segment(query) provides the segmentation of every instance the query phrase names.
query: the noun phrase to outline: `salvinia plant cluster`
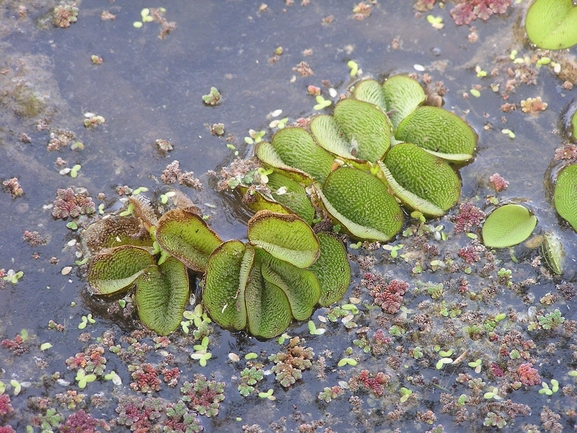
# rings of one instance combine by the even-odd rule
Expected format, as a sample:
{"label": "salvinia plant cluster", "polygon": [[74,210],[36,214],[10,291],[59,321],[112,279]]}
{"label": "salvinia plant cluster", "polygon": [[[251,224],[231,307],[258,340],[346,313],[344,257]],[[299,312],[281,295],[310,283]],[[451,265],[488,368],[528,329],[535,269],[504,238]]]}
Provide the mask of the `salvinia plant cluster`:
{"label": "salvinia plant cluster", "polygon": [[328,234],[315,234],[310,225],[297,215],[265,211],[257,212],[248,222],[248,243],[237,240],[223,241],[191,207],[171,209],[157,219],[148,201],[138,196],[130,198],[135,216],[114,215],[92,224],[84,234],[84,243],[91,256],[88,273],[89,290],[92,294],[106,296],[122,293],[135,286],[134,299],[141,322],[162,336],[171,333],[179,326],[190,297],[189,269],[204,276],[202,295],[204,306],[212,319],[221,326],[234,330],[246,330],[253,335],[264,338],[270,338],[283,332],[293,319],[304,320],[310,317],[316,304],[329,305],[339,300],[344,294],[350,282],[351,273],[344,246],[340,241]]}
{"label": "salvinia plant cluster", "polygon": [[311,224],[318,205],[338,227],[355,239],[388,242],[402,229],[404,214],[401,205],[426,217],[438,217],[443,215],[460,199],[461,183],[455,167],[472,159],[478,137],[469,125],[456,115],[438,107],[423,105],[427,97],[420,83],[407,76],[399,75],[388,78],[383,84],[371,79],[361,81],[353,88],[351,97],[338,101],[332,115],[322,114],[315,116],[306,127],[289,127],[278,130],[269,142],[258,142],[256,153],[262,167],[240,180],[237,186],[244,193],[244,202],[253,210],[272,209],[278,212],[295,213]]}

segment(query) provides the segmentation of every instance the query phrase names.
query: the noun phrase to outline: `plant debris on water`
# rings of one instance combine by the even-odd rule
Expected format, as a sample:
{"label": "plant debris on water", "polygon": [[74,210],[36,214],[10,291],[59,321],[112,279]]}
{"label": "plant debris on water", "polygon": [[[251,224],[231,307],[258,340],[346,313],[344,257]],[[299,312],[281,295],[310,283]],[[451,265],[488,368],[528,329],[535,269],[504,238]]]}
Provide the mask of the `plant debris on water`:
{"label": "plant debris on water", "polygon": [[[517,35],[528,2],[508,0],[454,1],[418,0],[401,4],[372,1],[333,5],[287,0],[278,4],[185,7],[179,2],[157,9],[85,1],[3,6],[0,52],[0,140],[3,222],[0,226],[0,432],[192,432],[229,430],[242,432],[451,431],[562,432],[577,427],[576,234],[572,223],[577,207],[570,193],[577,156],[574,135],[556,126],[571,119],[577,68],[571,52],[536,50]],[[449,164],[458,177],[460,197],[434,218],[413,201],[402,210],[403,226],[387,241],[355,235],[348,222],[325,213],[321,206],[336,206],[339,196],[322,201],[324,177],[354,169],[384,185],[384,170],[360,157],[367,150],[353,125],[346,129],[346,156],[330,156],[327,174],[307,181],[298,158],[278,167],[251,155],[290,130],[313,131],[315,116],[337,117],[363,81],[378,85],[396,76],[409,77],[423,92],[423,104],[441,109],[474,127],[479,139],[474,151]],[[283,284],[285,275],[346,274],[346,267],[304,266],[293,273],[256,249],[269,241],[251,217],[256,206],[275,206],[285,212],[296,204],[311,229],[310,238],[322,244],[326,236],[344,246],[353,279],[341,299],[312,308],[305,320],[294,320],[267,339],[247,332],[265,325],[223,329],[213,317],[246,296],[241,280],[216,310],[203,300],[211,281],[203,278],[203,268],[179,269],[186,278],[180,310],[166,335],[155,334],[138,317],[147,302],[133,286],[98,297],[85,288],[94,249],[106,237],[90,228],[106,226],[111,248],[128,238],[145,257],[137,284],[150,282],[173,264],[155,230],[162,215],[194,210],[196,222],[245,247],[237,275],[226,265],[219,275],[262,280],[262,288]],[[423,129],[402,126],[404,114],[384,107],[395,139]],[[515,225],[498,222],[499,208],[522,213]],[[491,239],[517,239],[514,246],[490,248]],[[249,315],[264,309],[273,296],[251,307]],[[125,36],[123,48],[109,44],[115,35]],[[48,52],[25,44],[50,41]],[[322,160],[315,160],[307,169],[324,171]],[[349,178],[340,195],[356,190]],[[497,232],[483,233],[497,221]],[[158,287],[173,288],[158,277]],[[431,182],[425,199],[433,197]]]}

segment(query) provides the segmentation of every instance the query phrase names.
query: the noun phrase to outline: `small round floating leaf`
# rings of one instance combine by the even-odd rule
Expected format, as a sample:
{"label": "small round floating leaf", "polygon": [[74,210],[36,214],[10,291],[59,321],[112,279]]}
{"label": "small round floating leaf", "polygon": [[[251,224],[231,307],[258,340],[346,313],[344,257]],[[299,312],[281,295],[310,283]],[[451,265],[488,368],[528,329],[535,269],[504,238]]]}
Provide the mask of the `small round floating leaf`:
{"label": "small round floating leaf", "polygon": [[363,101],[352,99],[342,99],[335,107],[333,116],[340,129],[342,130],[351,147],[350,153],[354,155],[359,159],[374,162],[381,159],[390,147],[391,143],[392,127],[387,115],[381,109],[374,105]]}
{"label": "small round floating leaf", "polygon": [[355,86],[353,93],[354,98],[363,101],[379,106],[382,110],[387,111],[385,96],[382,85],[375,80],[371,79],[367,79],[362,81]]}
{"label": "small round floating leaf", "polygon": [[555,207],[560,216],[568,222],[572,226],[574,230],[577,230],[577,164],[573,164],[565,168],[558,174],[555,185],[554,192],[554,201]]}
{"label": "small round floating leaf", "polygon": [[240,330],[245,328],[247,323],[245,302],[244,298],[245,290],[254,259],[254,249],[250,245],[246,249],[244,244],[236,239],[222,243],[211,255],[207,265],[203,288],[203,303],[212,319],[221,326],[228,329]]}
{"label": "small round floating leaf", "polygon": [[388,153],[381,167],[387,181],[397,196],[406,204],[412,208],[419,211],[425,215],[434,216],[441,216],[456,203],[460,195],[461,183],[455,171],[443,160],[410,143],[403,143],[394,146]]}
{"label": "small round floating leaf", "polygon": [[554,50],[565,49],[577,44],[577,8],[572,0],[536,0],[528,10],[525,21],[525,26],[527,35],[532,42],[540,48]]}
{"label": "small round floating leaf", "polygon": [[159,219],[156,234],[156,240],[163,249],[181,261],[188,267],[193,270],[200,272],[204,272],[209,256],[222,242],[218,235],[210,229],[204,220],[199,215],[184,209],[174,209],[167,212]]}
{"label": "small round floating leaf", "polygon": [[286,176],[279,173],[273,173],[268,175],[269,181],[267,184],[271,191],[271,195],[275,200],[288,208],[293,212],[299,216],[310,225],[315,215],[315,211],[308,197],[305,189],[302,185]]}
{"label": "small round floating leaf", "polygon": [[289,302],[284,292],[278,287],[264,279],[260,271],[260,266],[255,266],[245,290],[245,297],[247,312],[248,331],[255,336],[263,338],[271,338],[280,334],[286,330],[290,323],[292,315]]}
{"label": "small round floating leaf", "polygon": [[482,231],[483,241],[486,246],[494,248],[503,248],[519,244],[529,237],[537,224],[537,219],[525,207],[515,204],[507,204],[496,209],[488,216],[483,226]]}
{"label": "small round floating leaf", "polygon": [[346,139],[344,132],[340,129],[333,116],[322,114],[314,117],[310,124],[310,129],[314,137],[319,145],[328,151],[336,155],[349,159],[356,159],[356,156],[351,153],[352,149],[351,143]]}
{"label": "small round floating leaf", "polygon": [[125,245],[105,250],[92,258],[89,263],[88,280],[88,286],[90,293],[98,295],[112,295],[130,287],[135,281],[147,268],[156,263],[152,255],[145,249],[130,245]]}
{"label": "small round floating leaf", "polygon": [[[301,128],[295,127],[287,127],[276,132],[273,137],[271,145],[280,160],[286,165],[297,169],[308,174],[317,181],[324,182],[330,171],[333,164],[333,157],[326,151],[315,143],[314,139],[309,132]],[[259,145],[257,149],[257,154],[260,159],[262,152]]]}
{"label": "small round floating leaf", "polygon": [[477,136],[470,126],[456,115],[440,108],[429,106],[424,106],[418,108],[404,119],[399,125],[395,135],[398,140],[415,144],[433,154],[449,161],[460,162],[471,159],[476,146]]}
{"label": "small round floating leaf", "polygon": [[363,171],[347,167],[341,167],[332,172],[322,189],[317,188],[320,197],[329,214],[355,238],[371,240],[388,241],[400,231],[403,220],[402,211],[395,199],[388,191],[386,185],[374,176]]}
{"label": "small round floating leaf", "polygon": [[311,265],[317,259],[320,252],[319,247],[319,242],[317,237],[309,225],[302,219],[295,215],[290,215],[278,214],[265,210],[257,213],[248,221],[248,238],[251,243],[258,246],[277,258],[288,262],[300,268],[305,268]]}
{"label": "small round floating leaf", "polygon": [[412,112],[425,101],[426,97],[424,90],[417,81],[407,76],[401,75],[397,75],[389,78],[383,83],[383,89],[385,97],[386,105],[393,126],[395,130],[403,119]]}
{"label": "small round floating leaf", "polygon": [[135,301],[138,308],[138,313],[141,320],[146,326],[160,335],[168,335],[179,327],[183,317],[183,313],[189,298],[189,282],[187,269],[179,260],[170,257],[160,266],[154,265],[149,267],[136,281]]}
{"label": "small round floating leaf", "polygon": [[316,262],[311,266],[308,269],[314,273],[318,280],[320,285],[321,291],[319,302],[320,306],[328,306],[340,300],[348,288],[351,280],[351,269],[347,258],[345,246],[341,242],[328,234],[320,233],[317,235],[320,242],[320,255]]}
{"label": "small round floating leaf", "polygon": [[275,258],[263,250],[256,250],[261,264],[261,270],[264,280],[275,285],[282,290],[288,299],[293,317],[297,320],[306,320],[311,316],[314,306],[318,303],[321,290],[319,283],[313,272],[308,270],[299,268],[287,262]]}

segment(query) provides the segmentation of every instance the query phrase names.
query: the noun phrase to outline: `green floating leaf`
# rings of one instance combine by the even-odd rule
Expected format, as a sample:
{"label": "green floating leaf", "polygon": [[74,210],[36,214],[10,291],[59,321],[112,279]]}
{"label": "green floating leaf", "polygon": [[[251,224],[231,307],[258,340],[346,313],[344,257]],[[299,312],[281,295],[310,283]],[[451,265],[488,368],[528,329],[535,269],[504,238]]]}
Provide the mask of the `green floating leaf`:
{"label": "green floating leaf", "polygon": [[319,282],[321,291],[318,303],[322,306],[328,306],[338,301],[343,297],[349,286],[351,278],[351,270],[344,245],[338,240],[328,234],[320,233],[317,235],[320,242],[320,255],[316,262],[308,268],[316,277]]}
{"label": "green floating leaf", "polygon": [[289,326],[291,319],[291,310],[289,302],[285,294],[280,288],[264,279],[261,272],[259,264],[253,268],[253,271],[246,287],[245,294],[247,313],[248,330],[252,335],[263,338],[271,338],[281,334]]}
{"label": "green floating leaf", "polygon": [[382,85],[377,81],[373,79],[368,79],[362,81],[356,85],[353,92],[353,97],[358,100],[364,101],[375,105],[379,107],[385,111],[387,110],[386,101],[384,91]]}
{"label": "green floating leaf", "polygon": [[174,209],[167,212],[159,219],[156,234],[156,239],[159,245],[166,251],[184,263],[187,267],[198,272],[204,272],[209,256],[222,242],[218,235],[210,229],[204,220],[199,215],[184,209]]}
{"label": "green floating leaf", "polygon": [[577,230],[577,163],[566,167],[558,174],[555,185],[554,194],[554,203],[557,211],[561,217],[571,224],[574,230]]}
{"label": "green floating leaf", "polygon": [[295,127],[287,127],[276,132],[271,143],[261,142],[256,150],[258,158],[265,163],[280,169],[292,168],[306,174],[312,178],[320,182],[324,182],[330,171],[333,164],[333,157],[321,147],[317,145],[310,133],[301,128]]}
{"label": "green floating leaf", "polygon": [[[321,290],[319,283],[314,273],[308,270],[299,268],[289,263],[276,258],[262,250],[257,250],[257,254],[261,267],[262,275],[265,281],[274,285],[283,291],[289,302],[293,318],[297,320],[306,320],[311,316],[314,306],[318,303]],[[248,311],[249,317],[252,312]]]}
{"label": "green floating leaf", "polygon": [[557,275],[561,275],[563,272],[565,257],[565,252],[560,237],[551,232],[546,232],[543,236],[543,241],[541,246],[542,254],[549,268]]}
{"label": "green floating leaf", "polygon": [[527,35],[532,42],[540,48],[554,50],[565,49],[577,44],[577,6],[570,0],[536,0],[531,6],[528,11],[525,20],[525,26]]}
{"label": "green floating leaf", "polygon": [[396,130],[401,121],[425,101],[426,97],[425,93],[421,85],[415,80],[407,76],[401,75],[397,75],[389,78],[383,83],[383,89],[385,97],[386,105],[394,130]]}
{"label": "green floating leaf", "polygon": [[494,248],[503,248],[515,245],[521,243],[529,237],[537,224],[537,219],[524,206],[513,204],[507,204],[496,209],[488,216],[483,226],[482,231],[483,241],[486,246]]}
{"label": "green floating leaf", "polygon": [[315,210],[308,197],[305,189],[302,185],[286,176],[279,173],[273,173],[268,175],[269,181],[267,184],[271,191],[271,196],[278,202],[282,204],[299,216],[310,225],[311,225],[315,215]]}
{"label": "green floating leaf", "polygon": [[203,303],[211,318],[222,327],[235,330],[243,330],[247,324],[247,319],[245,301],[245,290],[254,259],[254,248],[250,245],[246,247],[243,243],[237,240],[233,240],[222,243],[211,255],[207,265],[203,288]]}
{"label": "green floating leaf", "polygon": [[371,240],[388,241],[400,231],[403,220],[402,211],[395,199],[388,191],[386,185],[374,176],[358,169],[346,167],[340,167],[331,173],[322,189],[316,187],[320,197],[329,214],[355,238]]}
{"label": "green floating leaf", "polygon": [[170,256],[161,266],[151,265],[136,281],[135,301],[140,319],[146,326],[160,335],[167,335],[178,328],[183,317],[183,313],[189,298],[189,282],[187,268],[178,260]]}
{"label": "green floating leaf", "polygon": [[248,238],[251,243],[263,249],[278,259],[286,261],[300,268],[305,268],[313,264],[320,254],[318,238],[307,223],[299,217],[295,215],[279,214],[264,210],[257,213],[248,221]]}
{"label": "green floating leaf", "polygon": [[145,249],[130,245],[125,245],[105,250],[92,258],[90,261],[88,275],[88,289],[92,294],[101,295],[112,295],[130,287],[141,274],[150,266],[156,264],[153,256]]}
{"label": "green floating leaf", "polygon": [[418,108],[404,119],[399,125],[395,135],[398,140],[414,144],[428,151],[432,154],[450,161],[463,162],[471,159],[476,146],[477,136],[470,126],[456,115],[440,108],[429,106],[424,106]]}
{"label": "green floating leaf", "polygon": [[325,114],[314,117],[309,126],[314,137],[319,145],[328,151],[334,154],[347,159],[356,159],[356,156],[351,153],[353,149],[351,144],[346,138],[344,133],[339,127],[333,116]]}
{"label": "green floating leaf", "polygon": [[344,134],[351,147],[350,153],[359,159],[374,162],[381,159],[390,147],[391,143],[392,127],[390,121],[385,113],[381,109],[374,105],[363,101],[352,99],[342,99],[335,107],[333,116],[335,121]]}
{"label": "green floating leaf", "polygon": [[122,245],[131,245],[147,247],[152,247],[153,242],[148,232],[142,228],[142,224],[138,218],[130,216],[124,216],[113,215],[99,220],[89,225],[83,234],[82,238],[83,244],[93,254],[103,249],[115,247]]}
{"label": "green floating leaf", "polygon": [[387,154],[384,163],[380,165],[387,181],[397,196],[406,204],[412,208],[419,211],[425,215],[434,216],[441,216],[456,203],[460,195],[461,183],[455,171],[443,160],[410,143],[403,143],[394,146]]}

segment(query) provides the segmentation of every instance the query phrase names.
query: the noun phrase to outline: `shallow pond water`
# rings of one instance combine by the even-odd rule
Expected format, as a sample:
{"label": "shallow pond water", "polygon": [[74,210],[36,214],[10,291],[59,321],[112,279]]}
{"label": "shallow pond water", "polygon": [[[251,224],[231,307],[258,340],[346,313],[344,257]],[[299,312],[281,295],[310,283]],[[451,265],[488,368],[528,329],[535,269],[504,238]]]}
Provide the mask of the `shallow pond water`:
{"label": "shallow pond water", "polygon": [[[210,418],[196,405],[187,431],[263,431],[374,432],[407,431],[552,431],[571,430],[576,424],[575,372],[577,365],[575,290],[576,233],[552,209],[548,192],[549,168],[561,143],[560,115],[576,94],[549,65],[535,66],[538,58],[550,56],[568,70],[574,63],[575,48],[558,54],[532,51],[519,30],[526,1],[513,5],[507,14],[457,27],[449,15],[452,3],[429,13],[443,18],[444,28],[436,29],[407,2],[381,0],[370,6],[371,15],[355,20],[353,1],[263,2],[239,1],[112,2],[99,0],[78,2],[78,21],[63,29],[52,25],[56,3],[47,0],[33,3],[12,1],[0,3],[0,181],[17,177],[25,194],[14,198],[7,187],[0,195],[0,269],[24,272],[16,284],[3,280],[0,297],[0,377],[14,411],[0,415],[0,425],[19,431],[68,431],[63,425],[82,409],[115,430],[161,431],[169,406],[184,398],[187,381],[200,387],[202,376],[215,383],[194,395],[209,399],[221,393],[225,398]],[[539,219],[535,234],[553,230],[561,237],[566,253],[565,274],[555,278],[538,259],[539,251],[522,246],[487,254],[481,245],[455,229],[459,205],[445,217],[422,225],[407,217],[404,234],[395,241],[399,256],[375,244],[349,249],[355,279],[339,307],[318,309],[311,320],[326,333],[312,336],[307,323],[295,323],[286,331],[297,351],[291,352],[288,340],[261,341],[208,324],[210,358],[203,367],[195,357],[202,338],[179,331],[165,340],[141,331],[128,308],[119,308],[119,299],[103,300],[88,295],[78,252],[79,233],[51,215],[57,189],[83,186],[105,214],[121,209],[118,186],[146,187],[151,197],[172,187],[186,193],[209,219],[212,228],[225,239],[245,238],[248,214],[234,194],[216,192],[217,179],[210,174],[253,152],[245,141],[250,129],[270,131],[271,113],[279,109],[291,121],[314,114],[315,99],[306,92],[309,85],[319,86],[328,100],[330,87],[342,94],[360,77],[384,78],[397,73],[429,74],[433,83],[442,81],[447,90],[444,107],[465,118],[480,134],[475,160],[459,170],[463,184],[461,199],[489,212],[488,196],[524,203]],[[384,313],[369,292],[398,279],[410,284],[399,309],[392,314]],[[163,170],[175,160],[202,182],[202,189],[162,183]],[[296,361],[285,369],[296,383],[284,387],[273,366],[288,352]],[[79,389],[78,367],[106,366],[96,380]],[[134,27],[144,8],[165,6],[157,21]],[[520,101],[538,97],[549,105],[537,114],[522,113]],[[48,150],[49,141],[61,131],[75,136],[58,150]],[[488,179],[497,172],[509,182],[508,188],[496,194]],[[469,265],[457,255],[463,247],[476,248],[480,259]],[[220,104],[208,107],[201,99],[214,85],[221,94]],[[104,117],[105,123],[85,128],[86,112]],[[356,78],[349,75],[348,60],[356,60],[362,71]],[[212,135],[209,125],[224,123],[225,136]],[[163,153],[154,142],[167,139],[175,149]],[[60,171],[81,164],[76,179]],[[505,103],[516,104],[516,110],[506,114],[500,108]],[[549,395],[543,383],[552,388],[556,379],[561,388]],[[114,370],[122,383],[103,379]],[[305,61],[314,74],[302,76]],[[102,57],[102,64],[91,62],[91,55]],[[158,37],[174,21],[176,28]],[[246,384],[248,373],[260,379]],[[490,76],[479,78],[476,66]],[[71,149],[78,140],[84,148]]]}

